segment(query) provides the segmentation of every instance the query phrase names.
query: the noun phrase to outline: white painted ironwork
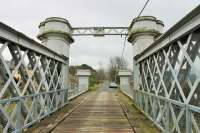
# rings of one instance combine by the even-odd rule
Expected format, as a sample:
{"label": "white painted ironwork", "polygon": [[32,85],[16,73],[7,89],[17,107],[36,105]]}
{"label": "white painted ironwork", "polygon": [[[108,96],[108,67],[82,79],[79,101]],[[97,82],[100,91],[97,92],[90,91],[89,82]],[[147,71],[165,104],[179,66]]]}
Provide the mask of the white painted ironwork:
{"label": "white painted ironwork", "polygon": [[[72,88],[68,88],[67,73],[68,75],[69,56],[63,51],[59,55],[60,49],[64,48],[65,43],[55,52],[49,48],[55,48],[54,44],[61,43],[62,39],[56,35],[65,35],[64,41],[71,40],[67,44],[74,41],[70,36],[84,36],[91,35],[95,36],[114,35],[126,35],[135,33],[130,31],[129,27],[84,27],[72,28],[66,20],[58,18],[51,18],[44,21],[40,26],[40,32],[39,37],[42,41],[50,43],[48,48],[30,38],[6,25],[2,23],[0,23],[0,111],[0,130],[3,132],[21,132],[22,129],[27,127],[40,120],[65,105],[68,99],[71,99],[86,91],[78,87]],[[200,66],[200,6],[199,6],[168,31],[160,37],[152,44],[146,44],[145,49],[141,48],[139,52],[135,55],[133,61],[134,79],[133,98],[136,104],[144,113],[148,117],[160,128],[165,132],[182,133],[200,133]],[[61,21],[68,25],[63,31],[58,30],[64,25],[55,23],[55,19],[60,22]],[[156,20],[156,29],[159,33],[162,29],[162,23]],[[156,38],[157,34],[145,41],[139,40],[140,45]],[[150,32],[154,34],[155,30],[143,29],[142,32]],[[47,29],[53,27],[56,37],[52,33],[52,31]],[[133,40],[136,36],[130,36],[129,40]],[[45,21],[48,28],[45,30]],[[66,49],[69,49],[69,45],[67,45]],[[138,33],[142,31],[136,31]]]}
{"label": "white painted ironwork", "polygon": [[83,89],[79,88],[78,84],[77,86],[71,87],[69,87],[68,94],[68,100],[71,100],[76,97],[86,92],[87,91],[89,90],[83,88],[81,88]]}
{"label": "white painted ironwork", "polygon": [[200,6],[199,6],[191,12],[173,27],[159,38],[149,47],[141,53],[137,55],[134,59],[134,80],[137,82],[134,85],[134,94],[133,98],[138,107],[159,127],[166,132],[175,133],[199,133],[200,131],[200,72],[200,28]]}
{"label": "white painted ironwork", "polygon": [[75,27],[77,28],[72,28],[73,30],[74,31],[70,34],[73,36],[88,36],[93,35],[91,36],[95,36],[99,37],[97,36],[112,35],[128,35],[128,29],[130,28],[126,27]]}
{"label": "white painted ironwork", "polygon": [[60,55],[30,38],[6,25],[0,22],[0,132],[21,132],[23,128],[29,127],[34,123],[49,115],[51,113],[57,110],[66,104],[69,98],[67,98],[77,94],[69,95],[68,97],[68,87],[66,79],[69,62],[68,58]]}

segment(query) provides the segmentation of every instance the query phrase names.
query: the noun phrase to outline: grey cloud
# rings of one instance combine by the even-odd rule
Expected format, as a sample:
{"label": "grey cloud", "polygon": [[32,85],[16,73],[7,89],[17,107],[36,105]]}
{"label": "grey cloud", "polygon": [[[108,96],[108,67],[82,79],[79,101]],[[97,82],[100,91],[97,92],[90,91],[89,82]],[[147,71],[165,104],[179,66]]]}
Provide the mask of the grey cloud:
{"label": "grey cloud", "polygon": [[[7,0],[1,2],[0,15],[0,21],[5,23],[35,39],[38,32],[38,27],[39,23],[47,17],[55,16],[62,17],[68,19],[73,27],[82,26],[129,26],[133,18],[136,17],[146,0]],[[101,62],[106,67],[109,61],[109,56],[121,56],[122,47],[124,39],[119,37],[91,38],[85,37],[79,38],[75,37],[75,43],[71,45],[70,62],[72,64],[80,64],[85,63],[91,65],[96,68],[98,67],[98,63]],[[164,21],[166,30],[174,24],[195,7],[199,4],[199,0],[184,0],[151,0],[147,7],[142,15],[152,15]],[[132,49],[131,45],[127,42],[125,53],[124,55],[129,62],[130,68],[132,65]]]}

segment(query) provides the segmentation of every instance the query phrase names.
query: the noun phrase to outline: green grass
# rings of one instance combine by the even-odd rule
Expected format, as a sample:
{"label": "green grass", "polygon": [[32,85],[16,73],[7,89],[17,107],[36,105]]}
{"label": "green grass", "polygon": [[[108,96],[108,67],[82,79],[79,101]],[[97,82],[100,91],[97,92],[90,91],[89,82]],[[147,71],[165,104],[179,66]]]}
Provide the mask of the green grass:
{"label": "green grass", "polygon": [[137,131],[140,133],[161,133],[161,132],[148,118],[143,115],[141,111],[137,109],[133,103],[133,101],[122,93],[121,91],[118,91],[116,94],[118,97],[120,101],[122,101],[127,108],[130,114],[131,114],[131,118],[137,126]]}
{"label": "green grass", "polygon": [[88,89],[90,90],[88,91],[95,91],[99,89],[100,88],[100,84],[96,84],[94,85]]}

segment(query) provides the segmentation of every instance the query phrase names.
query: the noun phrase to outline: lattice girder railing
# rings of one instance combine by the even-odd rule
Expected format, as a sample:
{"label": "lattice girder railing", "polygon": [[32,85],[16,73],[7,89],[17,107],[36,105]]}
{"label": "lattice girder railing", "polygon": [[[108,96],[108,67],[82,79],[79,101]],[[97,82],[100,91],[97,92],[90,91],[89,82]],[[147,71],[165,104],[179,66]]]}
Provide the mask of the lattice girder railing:
{"label": "lattice girder railing", "polygon": [[69,88],[68,91],[68,99],[70,100],[81,94],[87,92],[85,91],[89,91],[84,87],[80,87],[77,83],[71,83]]}
{"label": "lattice girder railing", "polygon": [[[171,32],[171,34],[167,33],[169,37],[167,38],[173,38],[170,34],[174,35],[178,34],[180,36],[172,40],[168,40],[166,44],[161,47],[159,45],[159,38],[155,46],[149,48],[141,54],[135,58],[134,70],[138,72],[138,75],[133,75],[138,82],[138,86],[133,89],[133,97],[135,102],[140,109],[160,128],[165,132],[176,133],[200,133],[200,66],[200,34],[199,21],[191,21],[194,20],[198,20],[200,15],[196,13],[195,19],[190,17],[188,23],[190,24],[184,23],[186,26],[181,27],[177,27],[177,31]],[[194,27],[188,28],[187,25],[195,23]],[[185,33],[181,31],[186,31],[185,29],[189,30]],[[159,47],[156,51],[154,47]],[[179,32],[184,33],[180,35]]]}
{"label": "lattice girder railing", "polygon": [[[57,110],[66,104],[68,99],[67,82],[65,81],[67,76],[67,72],[68,58],[61,56],[53,51],[45,47],[24,35],[18,32],[4,24],[0,23],[0,132],[21,132],[22,129],[28,127]],[[18,80],[16,77],[17,74]]]}
{"label": "lattice girder railing", "polygon": [[120,89],[121,89],[123,93],[132,98],[133,94],[132,89],[130,85],[122,84],[121,86],[120,84]]}
{"label": "lattice girder railing", "polygon": [[[63,93],[58,92],[61,91],[67,92],[61,88],[61,68],[62,63],[50,58],[44,56],[46,55],[39,54],[32,50],[21,47],[11,43],[5,42],[7,43],[1,44],[0,51],[1,68],[4,72],[1,78],[4,82],[2,88],[0,92],[1,99],[8,99],[5,103],[2,103],[0,107],[2,115],[0,115],[3,128],[4,133],[5,132],[13,130],[14,131],[17,127],[17,118],[16,112],[19,111],[21,116],[20,121],[25,121],[20,124],[21,127],[29,125],[35,121],[48,114],[54,111],[60,107],[64,105],[63,98]],[[20,74],[22,78],[18,81],[13,80],[16,73]],[[17,100],[11,104],[10,106],[8,97],[13,98],[17,98]],[[45,67],[41,67],[43,59],[50,63]],[[24,97],[32,95],[36,95],[32,98],[21,98]],[[11,56],[10,60],[6,57],[9,51]],[[45,95],[41,93],[48,92],[52,91],[56,91]],[[7,63],[14,61],[14,65],[10,68],[11,63]],[[12,105],[14,110],[9,113],[8,109],[12,110]],[[16,107],[20,101],[20,108]]]}

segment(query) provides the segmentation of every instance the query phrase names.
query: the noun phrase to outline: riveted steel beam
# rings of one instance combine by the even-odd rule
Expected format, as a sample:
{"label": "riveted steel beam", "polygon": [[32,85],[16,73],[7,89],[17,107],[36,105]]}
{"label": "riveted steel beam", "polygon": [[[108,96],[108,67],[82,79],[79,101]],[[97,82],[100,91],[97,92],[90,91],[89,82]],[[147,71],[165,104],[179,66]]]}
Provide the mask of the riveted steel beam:
{"label": "riveted steel beam", "polygon": [[128,35],[128,33],[129,27],[74,27],[72,31],[74,31],[70,34],[73,36],[87,36],[102,37],[106,35]]}

